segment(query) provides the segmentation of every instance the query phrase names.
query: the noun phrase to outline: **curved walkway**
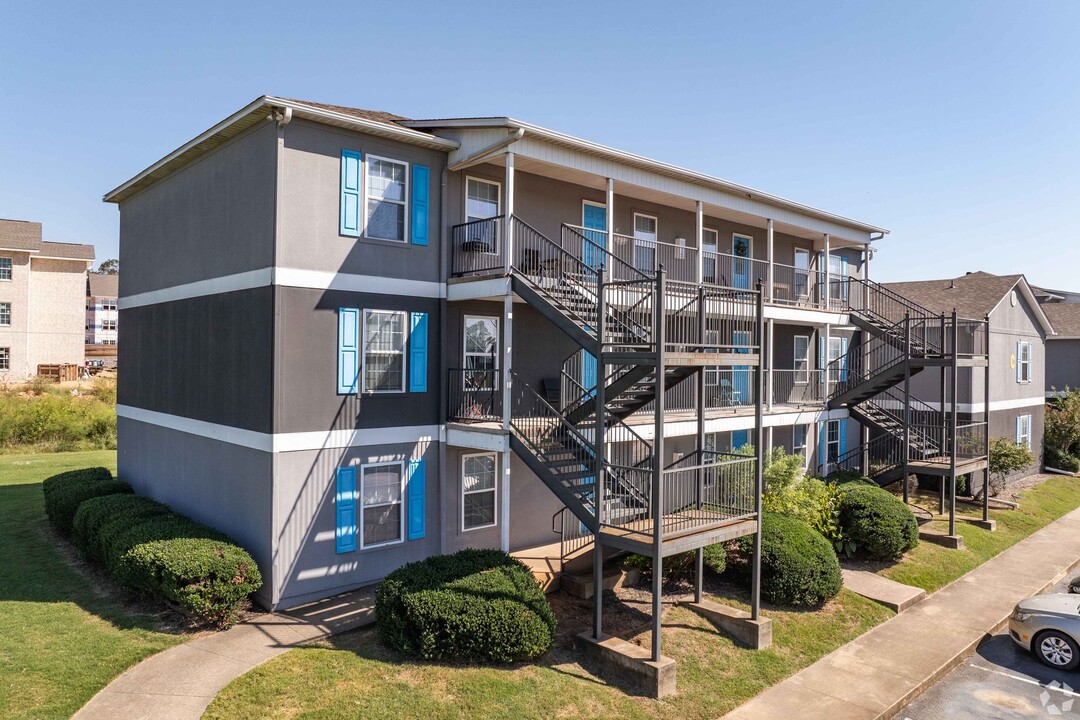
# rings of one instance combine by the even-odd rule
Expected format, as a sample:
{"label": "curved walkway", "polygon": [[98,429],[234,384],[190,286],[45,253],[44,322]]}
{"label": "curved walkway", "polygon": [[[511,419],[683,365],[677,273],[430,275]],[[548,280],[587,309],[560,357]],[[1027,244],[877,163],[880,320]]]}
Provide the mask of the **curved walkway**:
{"label": "curved walkway", "polygon": [[262,663],[295,647],[374,622],[374,589],[369,587],[297,608],[283,613],[263,615],[222,632],[198,638],[152,656],[124,672],[98,693],[73,717],[79,720],[197,720],[215,697],[227,684]]}

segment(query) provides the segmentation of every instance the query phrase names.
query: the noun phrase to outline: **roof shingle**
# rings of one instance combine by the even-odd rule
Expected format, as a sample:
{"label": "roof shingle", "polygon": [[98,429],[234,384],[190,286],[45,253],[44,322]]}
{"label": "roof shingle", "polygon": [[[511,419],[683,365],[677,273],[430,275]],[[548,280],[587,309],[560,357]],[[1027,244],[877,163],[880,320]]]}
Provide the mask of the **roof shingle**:
{"label": "roof shingle", "polygon": [[960,316],[971,319],[981,319],[990,313],[1023,276],[1019,274],[998,276],[979,271],[954,278],[935,280],[887,283],[886,287],[935,313],[950,314],[955,309]]}
{"label": "roof shingle", "polygon": [[1041,306],[1059,336],[1063,338],[1073,338],[1080,337],[1080,303],[1048,303]]}

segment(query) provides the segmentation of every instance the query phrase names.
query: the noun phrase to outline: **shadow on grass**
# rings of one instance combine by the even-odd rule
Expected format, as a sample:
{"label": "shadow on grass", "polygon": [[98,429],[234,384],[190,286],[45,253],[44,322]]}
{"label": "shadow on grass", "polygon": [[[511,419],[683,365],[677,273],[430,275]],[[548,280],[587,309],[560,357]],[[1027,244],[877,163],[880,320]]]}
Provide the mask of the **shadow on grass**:
{"label": "shadow on grass", "polygon": [[0,485],[0,567],[4,568],[4,582],[0,583],[0,601],[32,603],[74,603],[83,610],[122,630],[139,629],[180,635],[186,631],[180,618],[170,610],[150,605],[116,587],[104,572],[80,559],[71,543],[54,531],[45,518],[41,483]]}

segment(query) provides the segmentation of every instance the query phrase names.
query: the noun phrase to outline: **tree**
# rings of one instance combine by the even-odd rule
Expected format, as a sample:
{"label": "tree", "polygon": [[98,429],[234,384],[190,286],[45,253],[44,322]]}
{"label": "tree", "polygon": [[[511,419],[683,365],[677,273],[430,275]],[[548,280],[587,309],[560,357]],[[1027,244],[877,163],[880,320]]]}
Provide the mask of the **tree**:
{"label": "tree", "polygon": [[994,438],[990,448],[988,461],[991,478],[990,494],[996,496],[1004,489],[1008,475],[1012,473],[1029,467],[1034,461],[1034,455],[1025,444],[1017,443],[1005,437]]}
{"label": "tree", "polygon": [[1047,463],[1054,462],[1055,467],[1061,466],[1060,458],[1076,455],[1077,448],[1080,447],[1080,389],[1066,389],[1064,393],[1048,402],[1046,406],[1044,438],[1044,445]]}
{"label": "tree", "polygon": [[118,275],[119,271],[119,259],[108,259],[101,262],[95,274],[110,275]]}

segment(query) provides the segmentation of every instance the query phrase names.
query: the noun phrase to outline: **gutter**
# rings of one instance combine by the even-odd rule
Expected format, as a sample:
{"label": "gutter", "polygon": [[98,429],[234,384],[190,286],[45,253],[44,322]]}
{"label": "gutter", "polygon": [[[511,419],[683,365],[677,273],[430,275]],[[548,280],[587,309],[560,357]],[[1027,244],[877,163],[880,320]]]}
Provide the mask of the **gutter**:
{"label": "gutter", "polygon": [[517,127],[506,138],[495,143],[472,154],[460,161],[448,166],[447,170],[450,172],[455,172],[475,165],[485,161],[513,143],[521,139],[525,133],[524,127]]}

